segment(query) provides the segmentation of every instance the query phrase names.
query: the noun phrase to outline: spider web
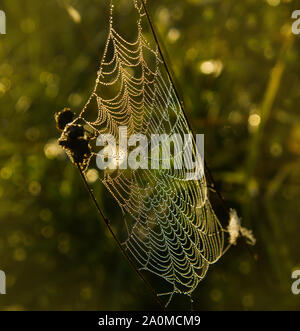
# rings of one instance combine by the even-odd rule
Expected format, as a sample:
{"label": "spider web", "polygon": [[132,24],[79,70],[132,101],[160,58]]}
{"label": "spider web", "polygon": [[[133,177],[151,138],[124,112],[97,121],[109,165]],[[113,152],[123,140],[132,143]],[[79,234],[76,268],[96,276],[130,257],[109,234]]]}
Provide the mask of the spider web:
{"label": "spider web", "polygon": [[[208,190],[205,175],[196,180],[187,180],[187,169],[121,169],[108,169],[103,172],[102,182],[117,202],[124,218],[126,235],[123,245],[140,270],[147,271],[165,280],[169,286],[165,294],[169,294],[171,298],[174,293],[191,294],[206,274],[210,264],[215,263],[224,253],[224,237],[226,232],[215,213],[208,197]],[[85,166],[85,171],[94,167],[97,154],[96,138],[101,134],[112,134],[117,140],[119,136],[119,127],[126,126],[129,135],[142,133],[150,139],[151,134],[165,134],[169,137],[174,134],[186,135],[191,133],[180,103],[150,30],[143,4],[140,0],[127,0],[132,2],[137,20],[135,38],[124,38],[118,31],[115,14],[114,1],[111,1],[110,8],[109,31],[104,53],[97,76],[95,88],[85,106],[73,123],[81,123],[89,134],[92,154]]]}

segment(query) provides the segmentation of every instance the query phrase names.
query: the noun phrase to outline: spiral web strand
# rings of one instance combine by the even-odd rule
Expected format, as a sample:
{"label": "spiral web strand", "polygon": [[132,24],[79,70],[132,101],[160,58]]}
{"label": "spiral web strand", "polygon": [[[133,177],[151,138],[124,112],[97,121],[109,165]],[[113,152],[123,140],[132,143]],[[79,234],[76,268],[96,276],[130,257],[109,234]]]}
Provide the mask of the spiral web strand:
{"label": "spiral web strand", "polygon": [[[224,253],[224,238],[227,230],[223,228],[214,211],[208,198],[208,191],[204,174],[199,180],[186,180],[187,169],[123,169],[103,171],[102,182],[117,202],[121,210],[125,223],[124,227],[126,234],[123,246],[140,270],[147,271],[165,280],[168,290],[161,294],[169,294],[171,299],[174,293],[191,294],[206,274],[209,266],[217,261]],[[73,123],[81,123],[89,133],[92,152],[91,156],[84,164],[84,171],[94,167],[97,154],[96,139],[100,134],[112,134],[117,140],[120,126],[127,126],[128,135],[143,133],[150,139],[151,134],[183,135],[191,133],[182,108],[165,67],[157,46],[153,40],[143,5],[141,0],[129,0],[134,5],[137,21],[136,37],[127,39],[117,31],[114,4],[111,2],[108,38],[93,92],[85,106]]]}

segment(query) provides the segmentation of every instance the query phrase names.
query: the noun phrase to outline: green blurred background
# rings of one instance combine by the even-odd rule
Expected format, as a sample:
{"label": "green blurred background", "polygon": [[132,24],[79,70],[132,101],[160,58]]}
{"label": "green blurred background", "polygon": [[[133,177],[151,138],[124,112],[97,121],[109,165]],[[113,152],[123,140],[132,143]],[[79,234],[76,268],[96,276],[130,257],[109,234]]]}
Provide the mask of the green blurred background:
{"label": "green blurred background", "polygon": [[[230,250],[218,263],[212,266],[194,294],[194,309],[300,309],[300,297],[291,293],[291,272],[300,267],[299,237],[300,227],[300,64],[300,36],[291,35],[292,11],[300,8],[300,3],[291,0],[148,0],[148,6],[165,48],[185,103],[187,114],[196,133],[204,132],[206,139],[206,160],[228,205],[237,209],[244,225],[254,230],[258,245],[249,248],[241,242]],[[0,35],[0,267],[7,274],[7,295],[0,295],[0,309],[89,309],[108,310],[155,309],[159,308],[123,257],[100,220],[77,171],[56,144],[57,133],[53,116],[55,112],[68,105],[77,113],[86,101],[93,88],[107,33],[107,16],[108,0],[47,0],[1,0],[0,7],[7,14],[7,35]],[[120,215],[107,202],[107,192],[99,185],[103,198],[102,204],[106,215],[121,223]],[[174,309],[190,309],[189,300],[184,296],[176,296],[170,307]],[[130,21],[130,16],[125,10],[121,17],[125,22]]]}

